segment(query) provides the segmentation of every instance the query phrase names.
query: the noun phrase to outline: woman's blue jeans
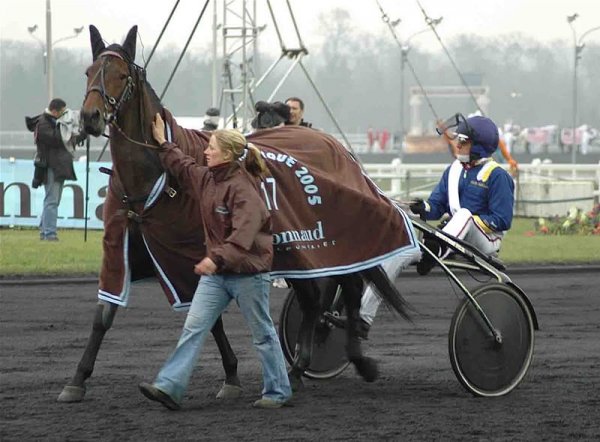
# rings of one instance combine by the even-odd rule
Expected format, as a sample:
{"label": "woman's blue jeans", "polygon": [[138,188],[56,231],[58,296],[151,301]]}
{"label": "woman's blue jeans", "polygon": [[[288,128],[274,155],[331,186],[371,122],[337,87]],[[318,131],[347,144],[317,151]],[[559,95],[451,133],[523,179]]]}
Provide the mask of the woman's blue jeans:
{"label": "woman's blue jeans", "polygon": [[268,273],[250,275],[214,275],[202,276],[196,291],[184,325],[183,331],[176,348],[164,364],[154,383],[156,387],[169,395],[177,402],[181,402],[206,338],[217,319],[232,299],[236,301],[252,333],[254,347],[258,353],[262,364],[263,378],[263,386],[262,397],[283,402],[291,397],[291,390],[281,347],[274,325],[269,313],[270,278]]}

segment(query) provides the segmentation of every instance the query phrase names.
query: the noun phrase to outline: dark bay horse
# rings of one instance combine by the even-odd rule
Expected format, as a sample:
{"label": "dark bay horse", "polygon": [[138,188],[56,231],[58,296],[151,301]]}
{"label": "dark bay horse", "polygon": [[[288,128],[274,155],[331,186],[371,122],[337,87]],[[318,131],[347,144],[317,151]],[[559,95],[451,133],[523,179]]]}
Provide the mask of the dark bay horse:
{"label": "dark bay horse", "polygon": [[[96,27],[90,26],[90,31],[94,63],[86,71],[88,86],[82,109],[85,130],[91,135],[98,136],[104,132],[105,125],[110,123],[111,153],[113,163],[107,200],[104,209],[103,217],[105,224],[103,265],[100,288],[112,277],[115,258],[112,245],[119,240],[118,235],[112,235],[110,228],[126,228],[127,234],[122,244],[115,245],[126,250],[129,270],[123,278],[133,281],[158,274],[160,270],[153,262],[142,234],[144,225],[152,223],[159,229],[179,228],[182,232],[175,247],[182,247],[181,237],[197,246],[182,259],[176,260],[174,266],[192,265],[204,257],[204,240],[201,219],[197,216],[190,216],[183,222],[163,217],[165,210],[157,210],[156,216],[144,223],[135,215],[144,212],[144,206],[156,183],[164,173],[156,154],[147,149],[140,148],[137,144],[151,142],[148,136],[149,119],[162,109],[159,99],[151,88],[145,86],[145,71],[134,63],[137,35],[137,26],[131,29],[122,45],[112,45],[106,48]],[[83,400],[85,393],[85,381],[91,376],[104,335],[111,327],[119,305],[126,305],[126,302],[114,302],[109,298],[100,296],[86,348],[73,377],[58,397],[59,402],[77,402]],[[226,376],[225,383],[218,396],[225,397],[236,392],[240,384],[237,374],[237,360],[224,333],[222,320],[220,317],[211,330],[220,351]],[[166,198],[174,205],[177,216],[184,216],[194,212],[194,205],[186,195],[180,193],[173,198]],[[190,270],[188,280],[182,284],[190,297],[198,280]],[[200,154],[197,161],[203,161],[204,157]],[[173,186],[166,189],[174,193]],[[171,304],[177,304],[170,298]]]}
{"label": "dark bay horse", "polygon": [[[192,272],[193,265],[205,256],[201,216],[196,205],[177,184],[165,174],[155,151],[156,144],[151,135],[151,124],[156,113],[162,114],[170,131],[168,138],[173,139],[186,154],[193,156],[200,165],[204,164],[203,151],[211,134],[180,127],[160,102],[145,77],[145,71],[134,63],[137,26],[131,29],[122,45],[113,44],[106,47],[97,29],[90,25],[93,63],[87,70],[87,89],[81,113],[86,132],[95,136],[101,135],[109,124],[113,168],[103,214],[105,228],[99,296],[100,300],[88,344],[74,376],[59,397],[59,401],[70,402],[82,400],[85,393],[85,381],[90,376],[104,335],[111,325],[118,306],[127,304],[128,282],[150,276],[157,276],[173,307],[185,307],[191,300],[198,279]],[[393,308],[403,316],[408,317],[402,297],[375,261],[369,258],[357,266],[352,259],[344,266],[332,268],[328,276],[334,276],[342,287],[348,319],[347,356],[365,379],[370,382],[378,376],[375,361],[363,355],[358,334],[358,314],[364,279],[372,283]],[[294,284],[304,315],[299,338],[300,350],[291,374],[298,377],[309,364],[318,306],[318,297],[313,276],[309,274],[285,275],[296,279]],[[284,153],[295,141],[298,131],[282,129],[281,133],[269,132],[253,134],[249,139],[265,152],[282,144],[281,151],[266,153],[285,169],[295,164],[292,157]],[[285,242],[298,236],[319,237],[324,235],[320,219],[315,230],[298,231],[286,230],[275,234],[277,244],[274,267],[284,263],[297,269],[299,256],[305,246],[283,247]],[[237,360],[230,347],[219,319],[212,330],[222,356],[226,377],[224,386],[219,395],[226,396],[235,393],[240,384],[237,374]],[[331,153],[313,158],[308,164],[318,163],[329,175],[348,166],[333,138],[305,128],[300,129],[310,131],[302,134],[332,148]],[[310,204],[319,204],[310,176],[303,175],[306,166],[295,170],[294,178],[303,189]],[[351,218],[360,215],[360,209],[343,206],[335,209],[335,216]],[[386,206],[381,219],[387,227],[396,225],[387,219],[390,209]],[[300,209],[288,202],[288,216],[295,218]],[[359,233],[349,249],[360,249]],[[322,241],[323,248],[333,249],[334,242]],[[306,268],[318,267],[309,260],[301,264]],[[366,252],[369,256],[378,255],[369,244]],[[354,189],[354,199],[361,199],[361,189]],[[381,205],[377,198],[370,198],[370,205]],[[312,214],[314,208],[309,207],[305,213]],[[360,176],[354,180],[361,183],[365,180]],[[285,177],[278,176],[279,183],[285,181]],[[277,171],[268,163],[275,177]]]}

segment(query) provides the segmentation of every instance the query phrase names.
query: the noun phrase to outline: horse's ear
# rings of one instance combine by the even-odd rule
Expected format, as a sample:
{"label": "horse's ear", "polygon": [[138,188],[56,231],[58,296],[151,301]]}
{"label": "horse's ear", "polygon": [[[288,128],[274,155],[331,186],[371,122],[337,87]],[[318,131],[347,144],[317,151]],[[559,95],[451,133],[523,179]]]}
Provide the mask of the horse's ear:
{"label": "horse's ear", "polygon": [[105,49],[105,45],[102,38],[100,33],[94,25],[89,26],[90,35],[90,39],[92,51],[93,58],[94,62],[98,57],[101,52]]}
{"label": "horse's ear", "polygon": [[122,46],[127,55],[130,57],[131,61],[135,60],[136,51],[137,35],[137,25],[134,25],[129,31]]}

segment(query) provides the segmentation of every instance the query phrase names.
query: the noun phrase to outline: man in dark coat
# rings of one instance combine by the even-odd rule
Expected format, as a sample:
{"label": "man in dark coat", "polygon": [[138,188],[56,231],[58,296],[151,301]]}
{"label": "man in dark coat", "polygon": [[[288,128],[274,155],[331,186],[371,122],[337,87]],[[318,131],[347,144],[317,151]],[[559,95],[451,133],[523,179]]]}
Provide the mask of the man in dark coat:
{"label": "man in dark coat", "polygon": [[34,119],[38,121],[35,127],[35,139],[37,147],[36,160],[36,169],[31,187],[36,188],[43,183],[45,188],[45,195],[43,209],[40,222],[40,240],[57,241],[57,227],[58,207],[61,199],[63,187],[65,180],[77,180],[73,165],[73,156],[65,144],[61,135],[60,124],[57,120],[67,111],[65,101],[59,98],[55,98],[50,102],[48,107],[43,114]]}

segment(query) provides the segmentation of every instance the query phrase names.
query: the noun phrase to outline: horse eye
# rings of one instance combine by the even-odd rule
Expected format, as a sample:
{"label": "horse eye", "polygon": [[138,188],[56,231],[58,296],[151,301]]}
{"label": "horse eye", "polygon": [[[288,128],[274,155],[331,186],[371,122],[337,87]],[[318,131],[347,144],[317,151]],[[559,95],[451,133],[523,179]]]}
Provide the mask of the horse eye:
{"label": "horse eye", "polygon": [[121,74],[120,77],[121,80],[123,80],[127,78],[129,76],[126,74]]}

